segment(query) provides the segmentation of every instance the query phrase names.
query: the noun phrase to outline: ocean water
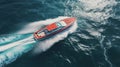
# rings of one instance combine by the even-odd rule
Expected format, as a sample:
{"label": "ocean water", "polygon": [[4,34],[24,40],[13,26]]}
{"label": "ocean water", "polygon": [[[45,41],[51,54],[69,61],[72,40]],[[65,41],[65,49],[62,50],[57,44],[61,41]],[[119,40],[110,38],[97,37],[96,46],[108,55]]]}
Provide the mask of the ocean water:
{"label": "ocean water", "polygon": [[[120,67],[120,45],[119,40],[120,42],[120,1],[118,0],[18,0],[20,1],[14,0],[0,0],[0,67]],[[76,17],[77,19],[76,23],[69,29],[51,38],[44,40],[46,41],[38,42],[34,41],[33,36],[33,32],[42,27],[53,22],[67,17]],[[14,45],[15,47],[12,46]]]}

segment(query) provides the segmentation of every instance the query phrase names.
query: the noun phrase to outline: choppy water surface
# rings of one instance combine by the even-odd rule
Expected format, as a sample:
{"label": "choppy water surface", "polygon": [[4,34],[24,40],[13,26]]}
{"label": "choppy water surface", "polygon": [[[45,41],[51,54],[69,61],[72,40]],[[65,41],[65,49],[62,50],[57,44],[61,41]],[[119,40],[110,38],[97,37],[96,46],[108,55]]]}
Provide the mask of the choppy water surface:
{"label": "choppy water surface", "polygon": [[[62,16],[77,17],[77,24],[72,27],[71,29],[67,30],[62,34],[56,35],[56,38],[53,37],[53,40],[52,38],[47,40],[45,44],[41,43],[32,42],[25,43],[21,45],[21,50],[15,52],[18,48],[19,47],[15,47],[6,51],[1,52],[0,54],[0,58],[9,58],[7,59],[0,59],[1,65],[5,66],[6,67],[54,67],[120,67],[120,48],[119,44],[120,38],[120,1],[118,0],[33,0],[22,0],[18,1],[12,0],[1,0],[0,3],[0,36],[0,45],[2,45],[10,43],[14,41],[17,42],[18,40],[25,39],[31,36],[33,32],[37,29],[54,21],[59,20],[65,17],[59,17]],[[40,45],[36,48],[32,45],[37,45],[38,43]],[[67,33],[72,32],[72,35]],[[28,45],[23,45],[25,44],[30,44]],[[14,55],[13,52],[15,53]],[[4,57],[7,56],[9,57]]]}

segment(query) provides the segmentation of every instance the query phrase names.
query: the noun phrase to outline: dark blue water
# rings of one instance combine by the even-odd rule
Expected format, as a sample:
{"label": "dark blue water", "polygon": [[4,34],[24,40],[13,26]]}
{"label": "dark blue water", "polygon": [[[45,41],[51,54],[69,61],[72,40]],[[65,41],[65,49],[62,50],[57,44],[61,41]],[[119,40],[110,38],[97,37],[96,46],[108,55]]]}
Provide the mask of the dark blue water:
{"label": "dark blue water", "polygon": [[[4,36],[2,35],[11,34],[18,32],[26,26],[26,25],[36,21],[49,19],[52,18],[56,18],[60,16],[65,16],[76,17],[77,19],[77,23],[78,27],[76,31],[74,33],[70,34],[65,38],[61,40],[56,42],[50,49],[42,53],[36,55],[32,55],[32,48],[29,52],[29,46],[22,50],[28,50],[23,54],[21,55],[13,61],[8,63],[5,63],[4,67],[120,67],[120,42],[119,44],[120,38],[120,1],[118,0],[68,0],[19,0],[21,1],[13,0],[1,0],[0,3],[0,34],[3,38]],[[0,55],[4,54],[4,52],[3,51]]]}

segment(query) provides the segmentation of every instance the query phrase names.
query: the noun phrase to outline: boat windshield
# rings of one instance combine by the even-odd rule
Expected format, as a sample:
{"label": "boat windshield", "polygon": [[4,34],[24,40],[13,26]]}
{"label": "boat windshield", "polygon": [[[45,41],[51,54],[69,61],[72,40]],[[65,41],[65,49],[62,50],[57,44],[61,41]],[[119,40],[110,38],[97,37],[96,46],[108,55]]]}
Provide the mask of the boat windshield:
{"label": "boat windshield", "polygon": [[60,27],[68,25],[63,21],[59,21],[61,22],[57,22],[57,26]]}

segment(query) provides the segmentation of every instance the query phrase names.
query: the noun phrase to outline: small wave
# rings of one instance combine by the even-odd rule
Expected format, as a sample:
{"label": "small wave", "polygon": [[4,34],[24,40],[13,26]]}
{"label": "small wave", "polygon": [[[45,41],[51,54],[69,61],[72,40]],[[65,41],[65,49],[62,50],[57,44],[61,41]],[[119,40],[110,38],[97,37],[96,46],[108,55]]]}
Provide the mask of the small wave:
{"label": "small wave", "polygon": [[108,18],[114,15],[113,10],[112,11],[113,6],[114,6],[118,3],[114,0],[78,0],[77,2],[75,1],[70,1],[68,0],[67,4],[66,2],[67,6],[68,6],[73,7],[72,8],[70,11],[69,7],[68,8],[68,10],[67,8],[65,14],[68,15],[73,15],[79,17],[85,18],[93,21],[97,21],[98,22],[103,21]]}

